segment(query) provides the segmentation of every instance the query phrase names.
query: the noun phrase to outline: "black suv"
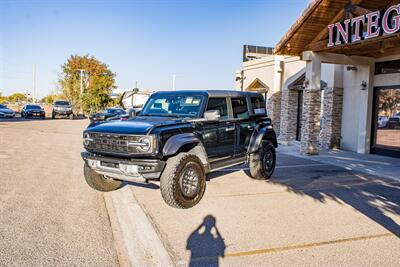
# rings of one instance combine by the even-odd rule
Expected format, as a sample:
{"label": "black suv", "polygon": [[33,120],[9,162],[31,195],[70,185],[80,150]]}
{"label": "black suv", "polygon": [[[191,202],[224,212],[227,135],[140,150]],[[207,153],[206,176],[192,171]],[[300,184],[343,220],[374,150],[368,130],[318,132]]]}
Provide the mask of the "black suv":
{"label": "black suv", "polygon": [[277,145],[276,135],[271,124],[271,120],[266,115],[265,102],[263,96],[257,93],[220,90],[190,90],[186,91],[166,91],[154,93],[148,100],[138,116],[125,121],[93,123],[83,132],[83,141],[86,152],[81,152],[85,162],[84,173],[87,183],[96,190],[105,191],[115,190],[121,187],[124,181],[138,181],[159,180],[162,197],[168,205],[178,208],[191,208],[200,201],[205,191],[207,173],[223,168],[248,162],[250,169],[250,176],[255,179],[267,179],[274,173],[276,158],[275,149]]}
{"label": "black suv", "polygon": [[58,116],[68,117],[71,119],[73,119],[73,112],[72,105],[67,101],[62,100],[58,100],[53,103],[52,118],[53,119],[54,119]]}

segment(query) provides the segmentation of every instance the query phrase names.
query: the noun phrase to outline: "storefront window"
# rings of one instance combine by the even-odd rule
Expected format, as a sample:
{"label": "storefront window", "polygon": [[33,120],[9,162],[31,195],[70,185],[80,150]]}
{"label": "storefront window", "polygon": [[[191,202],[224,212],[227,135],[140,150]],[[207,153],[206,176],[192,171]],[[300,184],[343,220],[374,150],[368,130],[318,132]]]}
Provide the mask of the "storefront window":
{"label": "storefront window", "polygon": [[400,85],[399,88],[378,89],[376,97],[377,112],[376,116],[376,121],[377,125],[376,129],[376,140],[375,144],[377,148],[384,148],[391,149],[400,150]]}
{"label": "storefront window", "polygon": [[400,60],[392,60],[394,61],[390,61],[380,62],[376,63],[375,68],[375,74],[385,74],[400,73]]}

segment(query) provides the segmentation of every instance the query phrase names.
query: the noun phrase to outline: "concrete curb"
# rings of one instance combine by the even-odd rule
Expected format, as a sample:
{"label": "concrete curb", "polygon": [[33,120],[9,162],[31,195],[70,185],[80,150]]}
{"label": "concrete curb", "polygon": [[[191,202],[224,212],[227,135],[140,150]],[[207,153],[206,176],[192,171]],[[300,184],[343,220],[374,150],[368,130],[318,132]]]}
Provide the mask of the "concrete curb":
{"label": "concrete curb", "polygon": [[110,219],[119,261],[121,266],[174,266],[172,259],[163,245],[153,226],[140,206],[137,202],[129,186],[116,191],[104,194],[106,205]]}

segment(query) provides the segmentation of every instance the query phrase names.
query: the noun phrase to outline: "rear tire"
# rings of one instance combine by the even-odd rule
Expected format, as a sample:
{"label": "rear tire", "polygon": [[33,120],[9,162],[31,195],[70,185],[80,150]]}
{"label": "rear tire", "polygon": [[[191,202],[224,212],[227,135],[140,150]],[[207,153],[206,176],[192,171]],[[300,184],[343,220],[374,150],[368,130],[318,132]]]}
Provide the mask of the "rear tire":
{"label": "rear tire", "polygon": [[254,153],[250,154],[249,160],[250,176],[251,178],[259,180],[264,180],[269,179],[272,175],[275,169],[276,161],[276,154],[274,146],[268,141],[264,141],[258,151]]}
{"label": "rear tire", "polygon": [[172,207],[182,209],[187,209],[192,207],[199,203],[204,194],[206,186],[206,176],[203,165],[200,159],[195,155],[187,153],[181,153],[176,156],[169,158],[160,179],[160,184],[161,194],[166,204]]}
{"label": "rear tire", "polygon": [[110,179],[105,178],[104,176],[97,173],[91,169],[85,163],[84,168],[84,173],[85,179],[87,183],[90,187],[94,189],[102,192],[106,192],[113,191],[119,189],[122,185],[123,182],[121,181]]}

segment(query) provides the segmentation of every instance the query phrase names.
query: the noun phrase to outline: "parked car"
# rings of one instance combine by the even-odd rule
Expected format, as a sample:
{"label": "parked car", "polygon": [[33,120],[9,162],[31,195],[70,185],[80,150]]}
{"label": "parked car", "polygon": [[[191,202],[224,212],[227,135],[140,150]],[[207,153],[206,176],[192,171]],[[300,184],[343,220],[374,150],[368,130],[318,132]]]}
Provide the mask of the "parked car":
{"label": "parked car", "polygon": [[14,111],[10,109],[6,106],[2,104],[0,104],[0,118],[13,118],[15,117],[15,113]]}
{"label": "parked car", "polygon": [[71,106],[70,102],[63,100],[58,100],[53,103],[52,115],[52,119],[54,119],[58,116],[67,117],[71,119],[73,119],[74,115],[73,114],[72,104]]}
{"label": "parked car", "polygon": [[45,119],[45,112],[41,107],[41,106],[33,104],[28,104],[24,106],[21,112],[21,117],[24,118],[40,118]]}
{"label": "parked car", "polygon": [[98,122],[107,120],[112,119],[117,119],[121,118],[125,116],[126,118],[127,114],[122,108],[106,108],[106,109],[99,113],[90,114],[89,117],[90,121],[93,122]]}
{"label": "parked car", "polygon": [[387,128],[389,129],[393,129],[398,128],[400,127],[400,117],[390,117],[388,120],[387,124]]}
{"label": "parked car", "polygon": [[384,128],[388,125],[387,124],[389,117],[387,116],[378,116],[378,128]]}
{"label": "parked car", "polygon": [[161,91],[151,95],[140,114],[126,121],[120,121],[91,124],[83,133],[83,143],[86,151],[81,154],[84,161],[84,176],[89,186],[100,191],[111,191],[120,188],[124,181],[137,181],[160,180],[161,195],[166,203],[172,207],[185,209],[195,206],[201,199],[206,189],[206,174],[222,168],[248,162],[250,168],[249,175],[255,179],[269,179],[275,170],[277,140],[271,121],[266,115],[265,101],[261,93],[215,90],[209,91],[191,90],[189,91]]}

